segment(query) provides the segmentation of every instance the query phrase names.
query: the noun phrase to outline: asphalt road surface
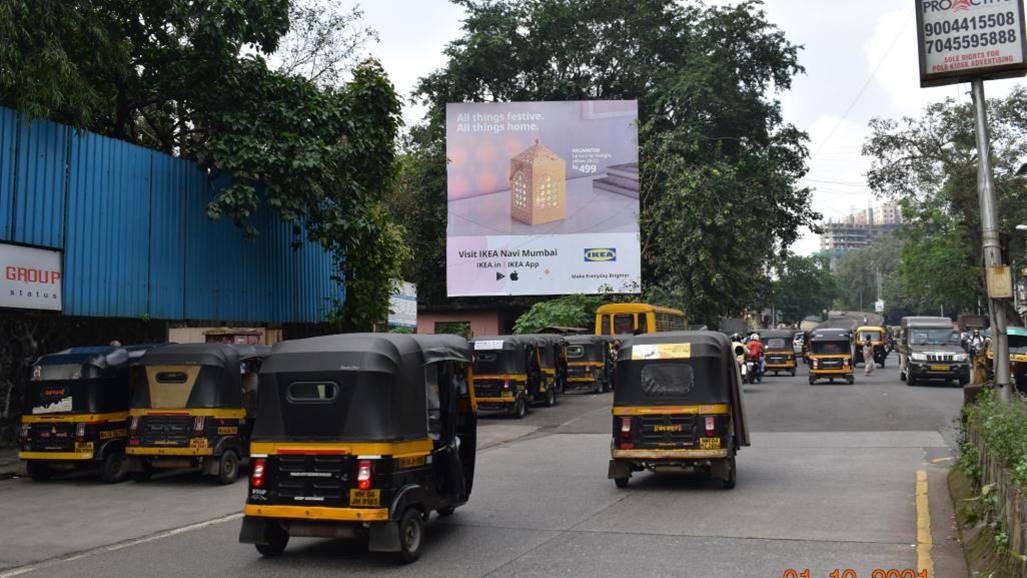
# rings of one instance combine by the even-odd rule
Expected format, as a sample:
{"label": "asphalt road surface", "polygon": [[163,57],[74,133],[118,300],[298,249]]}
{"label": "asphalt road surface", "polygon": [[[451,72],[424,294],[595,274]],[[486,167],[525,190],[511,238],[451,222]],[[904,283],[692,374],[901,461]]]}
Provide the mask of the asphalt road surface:
{"label": "asphalt road surface", "polygon": [[146,484],[123,483],[112,487],[85,477],[39,484],[25,479],[0,480],[0,576],[283,576],[287,575],[492,576],[591,576],[783,577],[789,568],[827,578],[832,570],[854,569],[856,576],[870,578],[875,569],[905,569],[929,562],[938,577],[967,576],[952,520],[952,505],[945,486],[946,469],[952,464],[953,426],[963,394],[959,388],[907,386],[898,381],[893,356],[889,367],[865,378],[860,367],[855,385],[807,385],[804,368],[797,377],[771,377],[744,390],[754,444],[738,454],[738,487],[727,492],[712,482],[685,475],[636,474],[627,490],[618,490],[606,476],[610,434],[610,394],[566,396],[556,408],[534,410],[524,421],[485,417],[479,428],[483,440],[472,501],[448,519],[431,518],[421,561],[398,567],[390,556],[367,553],[360,542],[294,538],[283,557],[263,560],[251,546],[237,543],[245,482],[218,488],[192,474],[159,477]]}

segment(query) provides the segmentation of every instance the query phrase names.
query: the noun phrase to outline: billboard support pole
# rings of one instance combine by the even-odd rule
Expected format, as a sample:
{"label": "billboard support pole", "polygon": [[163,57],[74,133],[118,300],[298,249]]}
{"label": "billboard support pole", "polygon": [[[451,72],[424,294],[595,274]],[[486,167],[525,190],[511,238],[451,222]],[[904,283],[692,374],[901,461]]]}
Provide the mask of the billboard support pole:
{"label": "billboard support pole", "polygon": [[[987,121],[987,112],[983,79],[977,78],[972,81],[972,93],[975,112],[976,138],[978,153],[978,189],[982,226],[982,236],[985,267],[989,270],[1002,265],[1002,260],[997,211],[997,201],[991,163],[990,139]],[[996,387],[1000,388],[1002,400],[1008,402],[1012,397],[1012,386],[1010,381],[1008,339],[1006,329],[1005,303],[1000,299],[994,299],[989,295],[991,306],[992,349],[994,353],[994,371]]]}

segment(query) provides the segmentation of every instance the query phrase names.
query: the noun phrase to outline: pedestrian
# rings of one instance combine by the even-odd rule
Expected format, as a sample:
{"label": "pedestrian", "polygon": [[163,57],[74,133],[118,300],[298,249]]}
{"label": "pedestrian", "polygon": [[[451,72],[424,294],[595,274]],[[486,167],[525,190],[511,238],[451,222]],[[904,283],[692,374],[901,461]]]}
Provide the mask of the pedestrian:
{"label": "pedestrian", "polygon": [[865,368],[865,376],[871,375],[874,371],[876,364],[874,357],[874,347],[869,337],[868,336],[863,345],[863,356]]}

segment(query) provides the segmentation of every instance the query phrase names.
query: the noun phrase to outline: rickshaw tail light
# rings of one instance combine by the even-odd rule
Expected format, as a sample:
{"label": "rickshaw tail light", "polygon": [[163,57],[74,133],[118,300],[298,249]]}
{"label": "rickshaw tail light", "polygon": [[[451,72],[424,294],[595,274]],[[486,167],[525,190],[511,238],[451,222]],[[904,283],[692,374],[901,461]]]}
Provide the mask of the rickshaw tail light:
{"label": "rickshaw tail light", "polygon": [[370,489],[371,485],[372,467],[372,462],[369,460],[361,460],[358,462],[357,489],[364,490]]}
{"label": "rickshaw tail light", "polygon": [[715,433],[715,418],[712,416],[705,416],[705,432],[707,436],[713,436]]}
{"label": "rickshaw tail light", "polygon": [[620,430],[623,437],[627,437],[630,435],[632,427],[632,417],[621,417],[621,426]]}
{"label": "rickshaw tail light", "polygon": [[510,389],[510,384],[509,380],[504,380],[503,385],[503,389],[506,390]]}
{"label": "rickshaw tail light", "polygon": [[199,432],[203,432],[205,424],[205,416],[195,416],[194,421],[193,428],[194,426],[194,431]]}
{"label": "rickshaw tail light", "polygon": [[266,461],[263,457],[254,459],[251,478],[251,483],[252,487],[257,488],[263,487],[265,483],[265,467]]}

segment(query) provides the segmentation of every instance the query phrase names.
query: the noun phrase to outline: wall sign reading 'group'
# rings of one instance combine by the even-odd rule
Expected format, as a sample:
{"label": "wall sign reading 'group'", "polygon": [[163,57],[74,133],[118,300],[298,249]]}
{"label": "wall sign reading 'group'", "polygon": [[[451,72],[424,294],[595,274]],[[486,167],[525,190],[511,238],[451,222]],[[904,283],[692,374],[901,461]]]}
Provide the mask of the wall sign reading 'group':
{"label": "wall sign reading 'group'", "polygon": [[915,0],[917,12],[921,87],[928,87],[969,81],[975,78],[992,79],[1022,76],[1027,72],[1027,41],[1025,37],[1023,0]]}
{"label": "wall sign reading 'group'", "polygon": [[59,251],[0,243],[0,307],[28,309],[55,310],[59,312],[62,308],[62,278],[61,255]]}

